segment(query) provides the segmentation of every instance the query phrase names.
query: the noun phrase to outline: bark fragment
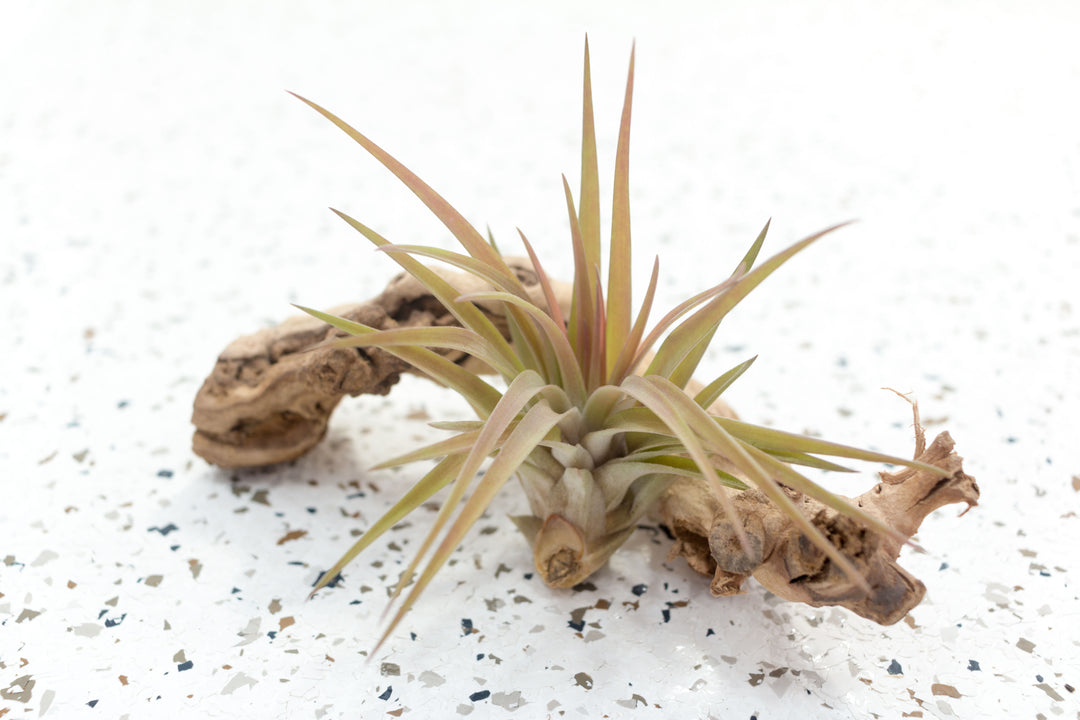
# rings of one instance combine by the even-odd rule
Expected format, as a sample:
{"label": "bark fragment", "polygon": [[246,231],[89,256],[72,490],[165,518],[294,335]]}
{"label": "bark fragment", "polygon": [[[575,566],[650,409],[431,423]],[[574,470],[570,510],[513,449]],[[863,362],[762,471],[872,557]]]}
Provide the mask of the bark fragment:
{"label": "bark fragment", "polygon": [[[213,464],[228,468],[259,466],[291,460],[304,455],[324,437],[330,415],[344,396],[365,394],[386,395],[404,372],[413,371],[409,365],[381,349],[335,348],[326,343],[343,334],[311,316],[296,316],[279,325],[236,339],[223,350],[195,398],[192,419],[196,428],[193,439],[193,452]],[[447,310],[416,280],[405,273],[395,278],[382,293],[369,301],[336,307],[330,312],[378,329],[414,326],[441,326],[457,323]],[[510,259],[509,263],[537,304],[544,306],[536,275],[526,260]],[[439,273],[463,293],[491,289],[473,276],[449,272]],[[496,304],[484,309],[498,326],[505,324]],[[464,364],[480,364],[462,353],[448,352],[448,357]]]}
{"label": "bark fragment", "polygon": [[[682,556],[695,571],[712,576],[711,589],[715,597],[740,593],[747,578],[751,576],[778,597],[815,606],[838,605],[885,626],[897,622],[922,600],[926,586],[896,563],[902,543],[866,527],[808,497],[788,491],[801,510],[857,568],[872,590],[868,594],[823,554],[794,523],[757,490],[737,491],[718,489],[698,480],[680,478],[660,501],[660,514],[677,539],[668,558]],[[916,459],[947,471],[945,479],[927,471],[906,469],[894,474],[882,473],[880,484],[850,501],[910,539],[927,515],[943,505],[965,502],[969,507],[976,505],[980,493],[974,478],[965,474],[950,435],[943,431],[925,451],[919,446]],[[750,541],[750,554],[741,547],[734,529],[725,517],[718,493],[727,491]]]}

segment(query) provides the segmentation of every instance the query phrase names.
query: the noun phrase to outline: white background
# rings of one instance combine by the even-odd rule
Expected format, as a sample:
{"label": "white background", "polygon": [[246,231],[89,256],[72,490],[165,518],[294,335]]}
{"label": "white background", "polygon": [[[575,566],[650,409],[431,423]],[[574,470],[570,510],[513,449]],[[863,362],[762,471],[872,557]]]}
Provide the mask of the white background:
{"label": "white background", "polygon": [[[15,717],[454,717],[870,717],[1080,717],[1076,544],[1079,539],[1080,301],[1080,12],[1075,2],[913,2],[889,5],[843,2],[525,3],[5,3],[0,10],[0,309],[6,341],[0,367],[0,708]],[[324,208],[338,206],[397,241],[449,245],[448,233],[375,161],[283,90],[296,90],[338,113],[404,161],[474,221],[508,243],[521,226],[556,276],[569,275],[568,237],[559,172],[577,188],[582,43],[587,30],[592,48],[603,192],[607,192],[630,42],[638,41],[631,167],[637,289],[642,288],[654,255],[661,254],[660,308],[725,277],[768,217],[771,251],[842,219],[860,219],[779,270],[726,324],[705,362],[711,374],[758,353],[759,361],[729,394],[744,418],[903,455],[912,448],[909,408],[881,386],[914,392],[932,433],[948,428],[984,494],[980,506],[960,520],[950,507],[929,518],[918,538],[931,554],[902,558],[930,590],[906,622],[884,629],[845,612],[785,604],[754,585],[740,598],[712,599],[705,579],[665,557],[669,541],[643,528],[584,591],[550,591],[532,576],[528,548],[505,516],[524,505],[511,485],[392,638],[369,659],[390,585],[422,536],[427,512],[361,557],[339,588],[303,602],[313,579],[423,471],[373,472],[367,467],[433,433],[418,417],[468,417],[462,402],[413,379],[387,397],[346,400],[320,448],[289,466],[233,473],[209,467],[190,452],[190,402],[218,352],[230,339],[284,319],[294,301],[321,308],[376,295],[396,269]],[[848,487],[855,494],[874,482],[870,467]]]}

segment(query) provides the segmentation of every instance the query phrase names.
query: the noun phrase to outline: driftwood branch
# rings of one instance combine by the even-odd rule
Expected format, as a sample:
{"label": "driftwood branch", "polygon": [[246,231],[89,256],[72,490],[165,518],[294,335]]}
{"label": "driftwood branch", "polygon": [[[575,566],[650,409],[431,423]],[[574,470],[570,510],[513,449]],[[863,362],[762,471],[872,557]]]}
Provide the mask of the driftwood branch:
{"label": "driftwood branch", "polygon": [[[726,492],[699,481],[679,479],[660,500],[660,515],[677,539],[668,558],[683,557],[694,570],[712,577],[711,590],[716,597],[740,593],[747,578],[753,576],[761,585],[780,597],[814,606],[839,605],[885,626],[897,622],[921,601],[926,587],[896,563],[902,543],[869,529],[810,498],[788,491],[804,513],[855,566],[871,588],[869,595],[850,579],[758,490],[728,491],[748,537],[751,553],[743,550],[733,527],[724,514],[718,492]],[[961,458],[953,452],[954,442],[947,432],[940,433],[926,450],[919,449],[916,459],[947,471],[945,479],[929,472],[905,470],[894,474],[882,473],[880,484],[850,501],[908,538],[916,533],[924,518],[939,507],[956,502],[974,506],[980,494],[974,479],[963,472]]]}
{"label": "driftwood branch", "polygon": [[[676,538],[670,558],[683,557],[693,569],[712,577],[711,590],[716,596],[736,595],[751,576],[779,597],[816,606],[839,605],[884,625],[897,622],[924,597],[925,586],[895,563],[902,545],[798,493],[789,492],[805,515],[853,562],[872,589],[869,594],[838,568],[760,492],[721,490],[700,480],[678,479],[660,500],[659,513]],[[265,465],[295,459],[313,448],[325,435],[330,414],[345,395],[386,394],[411,366],[380,349],[337,348],[327,343],[341,334],[320,321],[304,316],[235,340],[224,349],[193,403],[194,452],[211,463],[228,468]],[[916,459],[948,471],[944,479],[928,472],[909,470],[881,475],[881,483],[851,501],[908,537],[913,536],[928,513],[948,503],[976,504],[980,492],[973,478],[965,474],[950,435],[942,432],[927,449],[915,409]],[[334,313],[378,329],[455,324],[453,318],[427,290],[408,275],[400,275],[371,301],[335,308]],[[719,492],[728,492],[750,541],[750,553],[743,548],[722,509]],[[536,277],[528,261],[515,259],[510,263],[538,305],[545,305]],[[447,272],[441,274],[463,293],[487,289],[473,276]],[[557,282],[555,292],[565,312],[569,312],[570,286]],[[506,330],[498,305],[482,306],[496,324]],[[722,402],[710,408],[714,414],[735,415]],[[480,364],[463,354],[447,353],[455,362]],[[733,466],[720,468],[739,475]]]}
{"label": "driftwood branch", "polygon": [[[343,335],[321,321],[307,315],[294,317],[277,326],[234,340],[223,350],[195,398],[192,421],[196,428],[193,439],[193,452],[213,464],[228,468],[259,466],[292,460],[305,454],[324,437],[331,414],[343,397],[365,394],[386,395],[404,372],[413,372],[412,367],[384,350],[329,347],[328,341]],[[417,326],[443,326],[457,323],[438,300],[412,276],[402,274],[392,280],[385,290],[373,299],[332,309],[332,313],[377,329]],[[511,258],[509,263],[536,302],[543,307],[542,292],[529,262]],[[491,289],[470,275],[448,272],[439,273],[463,293]],[[506,325],[496,305],[483,307],[498,327]],[[447,352],[447,356],[463,364],[480,364],[461,353]]]}

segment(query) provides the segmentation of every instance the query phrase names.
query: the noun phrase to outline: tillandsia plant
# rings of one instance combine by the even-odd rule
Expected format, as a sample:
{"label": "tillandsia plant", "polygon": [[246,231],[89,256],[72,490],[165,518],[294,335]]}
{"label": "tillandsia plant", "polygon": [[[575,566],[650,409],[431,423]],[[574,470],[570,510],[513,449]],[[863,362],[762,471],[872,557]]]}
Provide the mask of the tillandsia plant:
{"label": "tillandsia plant", "polygon": [[[867,581],[844,553],[800,509],[795,499],[804,496],[901,544],[908,539],[875,516],[820,487],[795,469],[796,465],[846,472],[828,457],[900,464],[937,477],[947,474],[935,466],[746,423],[709,410],[754,361],[749,358],[694,392],[690,382],[723,318],[750,292],[782,264],[835,228],[811,235],[758,265],[768,223],[730,275],[672,309],[647,331],[660,268],[657,258],[640,308],[634,314],[631,301],[631,243],[629,197],[629,146],[635,57],[631,55],[617,144],[606,288],[603,282],[599,187],[587,40],[584,69],[581,186],[577,202],[563,176],[574,268],[570,302],[564,303],[524,234],[519,232],[543,292],[531,296],[504,256],[436,192],[371,140],[322,107],[300,98],[340,128],[402,181],[446,226],[468,254],[425,246],[397,245],[343,212],[333,211],[411,274],[451,313],[460,326],[378,329],[316,310],[302,309],[349,335],[337,341],[340,346],[384,349],[462,395],[480,418],[475,422],[434,423],[452,436],[380,464],[384,468],[433,459],[438,461],[316,584],[316,592],[373,541],[444,487],[451,488],[429,532],[395,589],[394,600],[416,578],[384,634],[385,640],[509,479],[516,475],[525,491],[532,514],[513,519],[532,546],[537,572],[550,587],[573,587],[597,570],[626,541],[643,515],[677,479],[688,478],[713,488],[756,489],[859,588],[869,593]],[[488,290],[465,293],[417,258],[441,261],[481,281]],[[718,492],[718,498],[738,548],[750,556],[753,542],[727,492]],[[433,349],[461,351],[485,364],[507,382],[503,391]],[[484,309],[495,306],[506,319],[505,336]]]}

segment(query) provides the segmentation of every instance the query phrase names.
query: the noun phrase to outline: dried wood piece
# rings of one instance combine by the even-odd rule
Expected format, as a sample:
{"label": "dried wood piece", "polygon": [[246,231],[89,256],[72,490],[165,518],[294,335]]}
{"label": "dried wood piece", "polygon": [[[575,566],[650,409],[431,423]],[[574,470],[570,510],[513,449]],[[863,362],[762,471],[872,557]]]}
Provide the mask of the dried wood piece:
{"label": "dried wood piece", "polygon": [[[660,515],[677,539],[668,559],[682,556],[695,571],[712,576],[711,589],[715,596],[737,595],[750,575],[778,597],[815,606],[838,605],[885,626],[897,622],[922,600],[926,586],[896,563],[902,544],[791,490],[789,494],[802,511],[857,568],[872,590],[868,594],[841,570],[758,490],[738,491],[715,488],[697,479],[679,479],[660,500]],[[945,479],[926,471],[906,469],[894,474],[882,473],[879,485],[850,501],[910,539],[926,516],[939,507],[955,502],[975,506],[980,493],[974,478],[965,474],[949,433],[943,431],[927,449],[917,447],[916,459],[947,471]],[[742,548],[734,529],[726,518],[717,493],[727,491],[749,537],[750,553]],[[923,433],[916,416],[917,436]]]}
{"label": "dried wood piece", "polygon": [[[193,452],[213,464],[229,468],[259,466],[292,460],[309,451],[325,436],[329,417],[344,395],[385,394],[411,366],[379,348],[364,349],[328,347],[326,342],[342,334],[311,316],[297,316],[279,325],[236,339],[225,348],[195,398],[192,421],[196,428],[193,439]],[[394,278],[383,292],[369,301],[336,307],[330,312],[378,329],[414,326],[439,326],[457,324],[453,317],[431,293],[412,277],[404,273]],[[537,278],[527,260],[512,259],[508,262],[537,304],[544,305]],[[442,276],[463,293],[491,289],[471,275],[439,271]],[[501,329],[505,323],[497,304],[480,305]],[[478,365],[477,361],[460,353],[445,353],[457,362]],[[560,285],[560,293],[569,297],[569,288]]]}

